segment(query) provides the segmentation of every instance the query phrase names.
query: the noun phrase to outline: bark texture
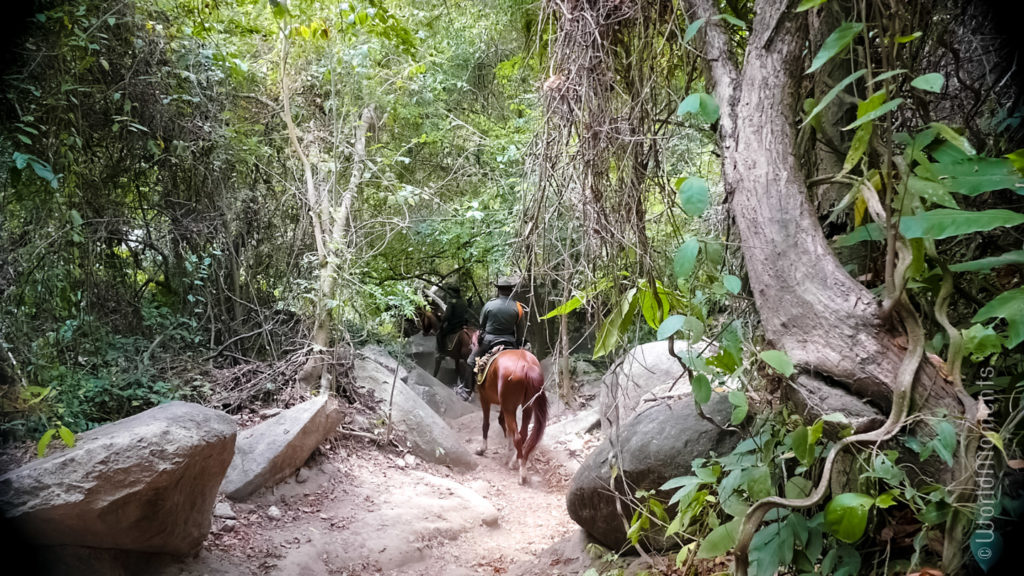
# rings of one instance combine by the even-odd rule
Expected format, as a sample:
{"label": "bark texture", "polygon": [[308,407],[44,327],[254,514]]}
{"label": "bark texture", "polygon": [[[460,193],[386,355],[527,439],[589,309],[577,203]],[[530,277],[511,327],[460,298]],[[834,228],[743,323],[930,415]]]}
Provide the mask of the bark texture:
{"label": "bark texture", "polygon": [[[795,152],[798,102],[808,34],[807,16],[787,10],[786,0],[759,1],[742,68],[734,62],[726,34],[717,21],[708,20],[703,30],[715,96],[721,107],[720,141],[723,153],[723,176],[734,219],[740,233],[746,269],[767,338],[791,357],[801,372],[815,377],[797,379],[795,388],[810,387],[804,397],[820,396],[822,386],[840,386],[886,413],[890,408],[893,380],[907,347],[903,335],[881,320],[878,300],[844,270],[827,243],[807,195],[806,179]],[[914,388],[914,412],[945,408],[954,418],[973,412],[973,403],[939,375],[936,365],[926,361],[919,367]],[[692,0],[696,18],[713,16],[717,10],[711,0]]]}

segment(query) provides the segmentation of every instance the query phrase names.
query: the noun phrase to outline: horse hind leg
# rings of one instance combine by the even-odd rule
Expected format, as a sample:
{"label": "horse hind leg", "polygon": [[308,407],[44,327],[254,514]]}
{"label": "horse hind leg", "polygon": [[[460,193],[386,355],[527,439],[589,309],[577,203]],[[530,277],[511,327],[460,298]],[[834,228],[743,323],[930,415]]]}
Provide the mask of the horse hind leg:
{"label": "horse hind leg", "polygon": [[481,404],[483,412],[482,435],[482,446],[474,453],[479,456],[483,456],[486,452],[487,448],[487,439],[489,428],[490,404],[485,401],[481,395]]}
{"label": "horse hind leg", "polygon": [[508,410],[503,408],[502,415],[504,419],[510,454],[509,469],[515,469],[517,461],[521,459],[521,452],[522,444],[519,439],[518,429],[515,410]]}

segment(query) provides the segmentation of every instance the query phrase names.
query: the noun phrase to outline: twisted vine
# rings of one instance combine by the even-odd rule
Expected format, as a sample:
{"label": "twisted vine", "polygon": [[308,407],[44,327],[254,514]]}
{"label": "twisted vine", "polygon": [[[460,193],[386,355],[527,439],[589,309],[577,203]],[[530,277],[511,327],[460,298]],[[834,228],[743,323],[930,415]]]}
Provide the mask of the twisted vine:
{"label": "twisted vine", "polygon": [[[893,388],[891,411],[885,423],[874,431],[849,436],[835,443],[827,455],[821,477],[811,494],[803,498],[785,498],[774,496],[761,499],[752,505],[745,514],[734,550],[736,576],[746,576],[749,565],[749,549],[753,538],[767,513],[777,508],[805,509],[819,504],[827,494],[835,458],[841,450],[850,445],[861,443],[881,443],[893,437],[902,427],[909,413],[913,381],[923,355],[925,342],[924,331],[919,318],[903,288],[905,275],[912,261],[912,251],[903,239],[897,239],[894,245],[900,257],[892,278],[887,278],[886,287],[894,287],[881,306],[882,310],[893,309],[903,325],[908,336],[908,349],[897,372]],[[882,227],[887,225],[884,210],[873,187],[864,181],[861,187],[870,214]]]}

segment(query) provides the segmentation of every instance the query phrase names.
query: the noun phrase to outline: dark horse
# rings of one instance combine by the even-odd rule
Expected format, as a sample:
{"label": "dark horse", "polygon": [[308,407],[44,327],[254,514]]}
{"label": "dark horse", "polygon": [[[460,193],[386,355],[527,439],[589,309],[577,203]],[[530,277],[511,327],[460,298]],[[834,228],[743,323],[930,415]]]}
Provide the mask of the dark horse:
{"label": "dark horse", "polygon": [[471,376],[466,362],[471,352],[478,331],[472,328],[464,327],[455,336],[455,341],[450,349],[445,350],[440,338],[438,344],[439,348],[436,353],[433,375],[435,379],[445,358],[451,358],[455,363],[455,369],[458,380],[470,389]]}
{"label": "dark horse", "polygon": [[[477,454],[482,455],[486,452],[491,403],[499,406],[498,422],[509,441],[512,457],[508,466],[513,469],[518,461],[520,484],[526,484],[526,464],[529,457],[543,436],[548,417],[548,402],[544,389],[544,377],[538,360],[531,352],[524,350],[504,350],[495,357],[489,369],[484,384],[478,389],[483,413],[483,443]],[[516,414],[522,405],[522,426],[518,428]],[[527,433],[532,415],[532,429]]]}

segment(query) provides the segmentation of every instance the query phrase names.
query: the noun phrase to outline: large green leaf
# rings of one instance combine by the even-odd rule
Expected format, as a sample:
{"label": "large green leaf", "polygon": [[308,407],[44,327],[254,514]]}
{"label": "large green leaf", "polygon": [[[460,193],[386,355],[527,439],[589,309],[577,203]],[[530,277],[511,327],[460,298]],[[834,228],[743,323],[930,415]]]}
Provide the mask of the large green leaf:
{"label": "large green leaf", "polygon": [[668,296],[662,289],[658,290],[657,299],[653,292],[645,287],[643,287],[638,291],[639,305],[640,309],[645,320],[652,329],[657,329],[670,307]]}
{"label": "large green leaf", "polygon": [[791,377],[795,370],[793,362],[785,352],[777,350],[767,350],[760,353],[759,357],[777,371],[787,377]]}
{"label": "large green leaf", "polygon": [[[902,217],[900,221],[900,233],[908,239],[919,238],[939,239],[993,229],[999,227],[1011,227],[1024,223],[1024,214],[1002,209],[998,209],[975,212],[947,209],[937,209],[915,215]],[[857,228],[850,234],[837,238],[835,245],[839,247],[849,246],[866,240],[879,241],[885,238],[879,226],[875,222]]]}
{"label": "large green leaf", "polygon": [[942,74],[938,73],[929,73],[918,77],[911,81],[911,86],[923,90],[936,93],[941,92],[944,82],[944,78]]}
{"label": "large green leaf", "polygon": [[993,229],[999,227],[1011,227],[1024,223],[1024,214],[1002,209],[998,209],[975,212],[947,209],[937,209],[901,218],[899,230],[902,235],[907,238],[924,238],[939,239]]}
{"label": "large green leaf", "polygon": [[723,555],[733,548],[736,542],[742,522],[742,517],[735,518],[729,522],[721,525],[716,528],[704,538],[697,552],[697,558],[715,558]]}
{"label": "large green leaf", "polygon": [[629,290],[604,322],[599,332],[595,346],[593,357],[598,358],[615,349],[624,331],[630,327],[636,305],[636,288]]}
{"label": "large green leaf", "polygon": [[710,201],[710,195],[709,188],[706,181],[702,178],[698,177],[689,177],[682,179],[678,189],[678,196],[681,207],[688,216],[694,217],[698,217],[708,208]]}
{"label": "large green leaf", "polygon": [[982,193],[995,190],[1010,189],[1019,194],[1024,194],[1024,180],[1009,159],[1003,158],[991,158],[975,156],[971,156],[955,163],[936,163],[931,165],[932,171],[950,190],[970,196],[975,196]]}
{"label": "large green leaf", "polygon": [[657,336],[658,340],[663,340],[674,334],[682,328],[687,316],[675,314],[668,317],[661,323],[657,330]]}
{"label": "large green leaf", "polygon": [[583,300],[578,294],[539,319],[543,320],[566,314],[574,310],[583,304]]}
{"label": "large green leaf", "polygon": [[955,209],[959,207],[947,188],[943,183],[911,174],[908,179],[907,184],[910,192],[932,203]]}
{"label": "large green leaf", "polygon": [[700,245],[696,238],[690,237],[680,246],[675,255],[673,263],[676,276],[678,281],[686,280],[691,274],[695,267]]}
{"label": "large green leaf", "polygon": [[1003,346],[1003,339],[996,333],[992,327],[979,324],[974,324],[969,329],[961,331],[963,342],[963,351],[965,355],[970,355],[973,362],[979,362],[991,355],[1000,353]]}
{"label": "large green leaf", "polygon": [[864,533],[867,523],[869,512],[874,503],[875,498],[867,494],[857,493],[844,493],[836,496],[826,505],[824,517],[824,524],[827,530],[840,540],[851,543],[858,541]]}
{"label": "large green leaf", "polygon": [[704,18],[696,20],[689,24],[685,32],[683,40],[684,44],[689,42],[705,22]]}
{"label": "large green leaf", "polygon": [[809,123],[819,113],[838,95],[841,90],[854,81],[862,76],[866,73],[866,69],[862,69],[849,75],[841,81],[827,93],[808,115],[803,124]]}
{"label": "large green leaf", "polygon": [[686,97],[679,105],[677,109],[677,114],[681,116],[687,114],[695,114],[705,123],[710,124],[714,122],[718,119],[720,111],[719,106],[713,97],[705,93],[693,93]]}
{"label": "large green leaf", "polygon": [[846,48],[857,34],[861,32],[864,26],[862,23],[854,22],[848,22],[843,24],[838,28],[826,39],[821,48],[813,60],[811,66],[806,73],[811,73],[818,69]]}
{"label": "large green leaf", "polygon": [[965,155],[975,155],[976,151],[966,138],[961,135],[948,126],[938,122],[931,122],[928,126],[937,130],[939,134],[943,136],[946,140],[961,150]]}
{"label": "large green leaf", "polygon": [[707,403],[710,399],[712,390],[709,378],[704,373],[699,373],[694,376],[691,386],[694,398],[697,403],[702,405]]}
{"label": "large green leaf", "polygon": [[977,260],[951,265],[950,270],[958,272],[969,272],[988,271],[994,268],[1007,265],[1024,265],[1024,250],[1018,250],[1005,253],[999,256],[984,258]]}
{"label": "large green leaf", "polygon": [[1003,318],[1007,321],[1008,329],[1007,347],[1012,348],[1024,341],[1024,286],[1003,292],[978,311],[972,319],[972,322],[980,322],[992,318]]}
{"label": "large green leaf", "polygon": [[889,101],[885,103],[843,128],[843,130],[848,130],[859,126],[882,116],[898,107],[903,101],[902,97]]}

